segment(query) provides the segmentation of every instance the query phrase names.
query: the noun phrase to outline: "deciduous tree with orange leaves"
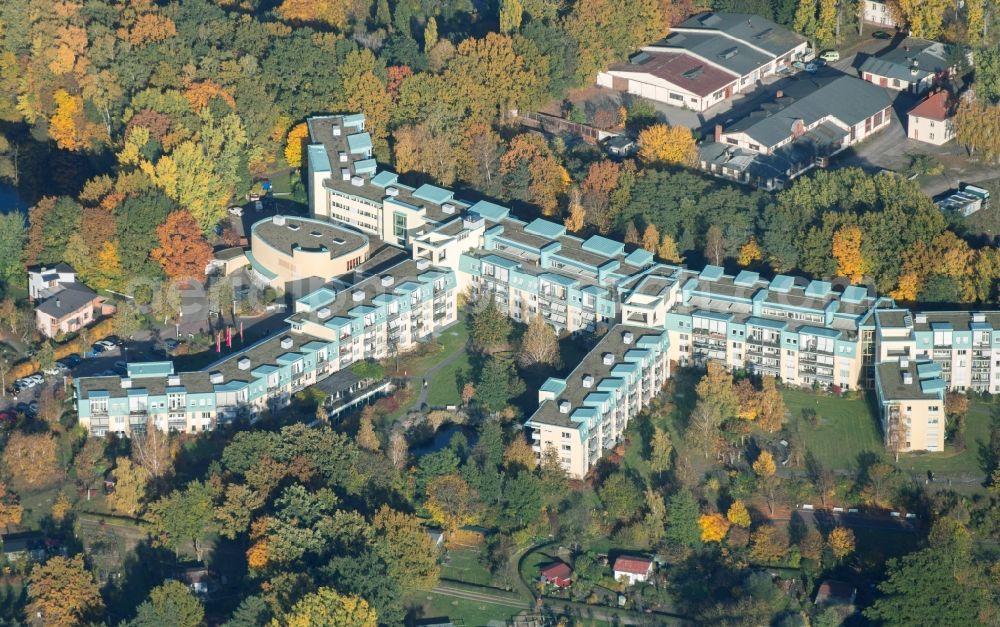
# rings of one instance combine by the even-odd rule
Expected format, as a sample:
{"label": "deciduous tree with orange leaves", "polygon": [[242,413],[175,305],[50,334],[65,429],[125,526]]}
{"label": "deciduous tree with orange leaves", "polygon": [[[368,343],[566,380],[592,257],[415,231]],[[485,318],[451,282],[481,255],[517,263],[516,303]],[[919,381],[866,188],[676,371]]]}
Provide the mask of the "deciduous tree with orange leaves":
{"label": "deciduous tree with orange leaves", "polygon": [[426,488],[427,498],[425,506],[434,521],[452,532],[465,525],[473,523],[477,520],[475,501],[473,493],[468,484],[461,476],[450,474],[432,478],[427,484]]}
{"label": "deciduous tree with orange leaves", "polygon": [[300,168],[302,164],[303,145],[309,134],[308,126],[304,122],[295,126],[288,132],[284,154],[286,161],[290,167],[296,168]]}
{"label": "deciduous tree with orange leaves", "polygon": [[720,513],[712,513],[699,516],[699,526],[701,533],[701,540],[704,542],[720,542],[724,539],[730,528],[730,521]]}
{"label": "deciduous tree with orange leaves", "polygon": [[754,473],[759,477],[764,478],[772,476],[776,473],[776,466],[772,454],[767,451],[762,451],[752,465]]}
{"label": "deciduous tree with orange leaves", "polygon": [[742,500],[736,499],[730,506],[727,512],[726,516],[729,522],[737,526],[745,529],[750,527],[751,521],[750,514]]}
{"label": "deciduous tree with orange leaves", "polygon": [[696,159],[696,148],[693,136],[689,128],[681,126],[671,127],[665,124],[654,124],[640,132],[638,139],[639,148],[638,157],[645,163],[654,164],[692,165]]}
{"label": "deciduous tree with orange leaves", "polygon": [[862,253],[862,232],[859,226],[853,225],[847,225],[837,230],[834,234],[832,240],[832,254],[837,262],[837,273],[850,279],[852,283],[860,283],[868,269],[867,264]]}
{"label": "deciduous tree with orange leaves", "polygon": [[171,213],[164,223],[156,228],[160,246],[152,251],[151,257],[163,267],[165,273],[172,279],[187,279],[203,281],[205,268],[212,258],[212,248],[205,239],[196,220],[188,211],[179,210]]}
{"label": "deciduous tree with orange leaves", "polygon": [[852,530],[844,527],[836,527],[830,533],[827,539],[828,544],[832,552],[837,559],[843,559],[855,551],[855,536]]}

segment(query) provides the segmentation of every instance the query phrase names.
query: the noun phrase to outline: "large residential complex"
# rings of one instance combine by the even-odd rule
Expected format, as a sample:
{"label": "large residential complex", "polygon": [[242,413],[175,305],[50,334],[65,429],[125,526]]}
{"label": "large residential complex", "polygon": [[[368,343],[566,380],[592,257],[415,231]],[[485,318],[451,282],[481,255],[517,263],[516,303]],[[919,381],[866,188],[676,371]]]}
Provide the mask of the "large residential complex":
{"label": "large residential complex", "polygon": [[736,94],[752,90],[766,77],[790,68],[793,62],[802,59],[808,51],[808,43],[805,38],[757,15],[707,12],[690,18],[672,28],[669,37],[645,47],[626,64],[613,65],[606,71],[598,74],[597,81],[599,85],[680,107],[703,111],[730,98]]}
{"label": "large residential complex", "polygon": [[891,122],[891,99],[885,90],[856,78],[843,75],[831,80],[815,78],[801,80],[787,91],[779,91],[775,99],[727,127],[717,126],[714,141],[704,143],[699,149],[700,168],[717,176],[767,189],[781,188],[789,180],[815,166],[824,166],[828,158],[886,128]]}
{"label": "large residential complex", "polygon": [[[341,229],[327,221],[351,224],[380,238],[409,246],[413,258],[370,277],[360,268],[354,286],[334,281],[296,300],[287,330],[198,372],[174,373],[171,363],[133,364],[125,377],[82,378],[75,383],[81,423],[93,434],[127,433],[151,423],[163,429],[199,431],[242,415],[251,418],[287,403],[295,391],[324,380],[360,360],[385,358],[408,350],[456,320],[459,294],[494,299],[513,319],[525,322],[539,315],[561,332],[597,333],[601,340],[565,379],[550,378],[539,390],[539,407],[525,423],[537,454],[554,449],[570,475],[582,478],[606,450],[618,443],[628,422],[656,396],[674,367],[699,366],[711,359],[756,375],[778,377],[784,384],[845,390],[876,388],[887,434],[898,436],[900,450],[943,451],[942,396],[947,389],[1000,393],[1000,313],[911,313],[861,287],[780,275],[769,279],[747,270],[728,276],[721,267],[707,266],[700,271],[658,263],[651,252],[601,236],[575,237],[561,224],[542,219],[520,221],[504,206],[486,201],[462,202],[449,190],[427,185],[415,189],[401,184],[396,174],[347,160],[350,176],[332,183],[329,164],[340,159],[333,129],[363,131],[363,116],[325,116],[308,122],[311,130],[324,129],[322,141],[309,147],[309,178],[323,188],[310,190],[314,219],[287,219],[284,224],[267,223],[269,243],[254,242],[254,259],[261,246],[294,250],[295,237],[327,239],[326,229]],[[364,215],[352,213],[343,202],[345,186],[365,192]],[[399,203],[408,204],[398,223]],[[292,220],[301,229],[286,234]]]}
{"label": "large residential complex", "polygon": [[161,429],[194,432],[208,430],[241,416],[253,419],[265,410],[272,411],[288,404],[293,393],[350,367],[354,362],[384,357],[396,350],[405,350],[456,320],[456,284],[454,271],[431,267],[428,262],[408,260],[341,292],[326,286],[296,301],[294,313],[288,318],[289,328],[197,372],[175,373],[171,362],[130,363],[126,376],[84,377],[74,382],[80,422],[92,435],[128,434],[152,424]]}

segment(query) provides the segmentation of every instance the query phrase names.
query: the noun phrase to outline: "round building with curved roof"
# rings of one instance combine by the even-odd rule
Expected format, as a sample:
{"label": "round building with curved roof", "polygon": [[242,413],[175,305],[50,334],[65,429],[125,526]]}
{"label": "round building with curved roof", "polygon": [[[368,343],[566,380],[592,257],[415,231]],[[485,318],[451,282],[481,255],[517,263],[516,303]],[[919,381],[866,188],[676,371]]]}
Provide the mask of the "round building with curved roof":
{"label": "round building with curved roof", "polygon": [[256,222],[251,226],[250,241],[251,248],[246,255],[252,270],[251,275],[258,284],[281,290],[287,289],[289,284],[312,279],[327,281],[351,271],[369,257],[370,243],[368,237],[361,233],[329,222],[308,218],[281,215],[277,215]]}

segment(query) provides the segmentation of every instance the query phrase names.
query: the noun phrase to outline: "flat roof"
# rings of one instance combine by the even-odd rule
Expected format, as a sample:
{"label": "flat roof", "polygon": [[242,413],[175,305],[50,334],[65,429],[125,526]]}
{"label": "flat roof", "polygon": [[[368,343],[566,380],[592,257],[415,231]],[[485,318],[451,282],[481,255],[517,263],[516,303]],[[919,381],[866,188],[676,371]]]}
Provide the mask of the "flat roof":
{"label": "flat roof", "polygon": [[368,236],[339,224],[314,219],[291,216],[272,216],[252,224],[251,231],[261,242],[282,253],[290,255],[294,250],[317,251],[329,252],[331,258],[352,254],[368,246],[369,242]]}

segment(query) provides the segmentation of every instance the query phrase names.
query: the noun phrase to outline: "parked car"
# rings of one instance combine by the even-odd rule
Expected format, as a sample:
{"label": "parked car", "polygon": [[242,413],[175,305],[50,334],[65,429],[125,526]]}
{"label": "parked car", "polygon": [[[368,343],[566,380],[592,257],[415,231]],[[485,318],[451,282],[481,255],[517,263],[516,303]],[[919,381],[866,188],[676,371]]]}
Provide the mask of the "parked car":
{"label": "parked car", "polygon": [[884,30],[879,30],[872,33],[872,37],[876,39],[885,40],[891,39],[892,35]]}
{"label": "parked car", "polygon": [[102,343],[94,343],[92,346],[92,352],[96,354],[99,354],[104,352],[107,350]]}
{"label": "parked car", "polygon": [[11,411],[0,411],[0,422],[5,423],[11,423],[16,421],[16,413]]}
{"label": "parked car", "polygon": [[34,387],[36,385],[44,383],[44,377],[40,374],[36,373],[26,378],[31,382],[31,387]]}
{"label": "parked car", "polygon": [[243,217],[243,208],[235,205],[228,208],[228,212],[232,215],[238,217]]}
{"label": "parked car", "polygon": [[39,404],[37,400],[32,400],[28,405],[26,413],[30,416],[33,417],[37,415]]}
{"label": "parked car", "polygon": [[96,345],[102,346],[105,350],[109,351],[115,349],[118,345],[116,342],[109,339],[105,339],[97,342]]}
{"label": "parked car", "polygon": [[63,369],[58,362],[52,368],[46,369],[41,372],[46,376],[51,377],[59,376]]}
{"label": "parked car", "polygon": [[82,361],[81,357],[77,354],[74,353],[67,356],[60,360],[63,363],[70,369],[75,367],[81,363]]}
{"label": "parked car", "polygon": [[25,414],[28,412],[29,407],[28,403],[20,402],[15,405],[15,412]]}

